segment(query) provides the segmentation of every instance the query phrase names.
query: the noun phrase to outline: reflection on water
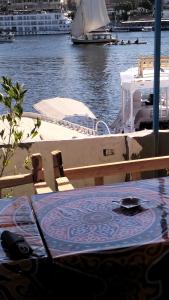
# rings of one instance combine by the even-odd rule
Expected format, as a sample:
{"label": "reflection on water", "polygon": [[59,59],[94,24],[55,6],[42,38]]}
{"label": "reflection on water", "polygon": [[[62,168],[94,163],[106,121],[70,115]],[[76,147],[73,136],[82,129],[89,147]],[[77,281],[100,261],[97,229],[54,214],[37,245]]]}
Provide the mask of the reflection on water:
{"label": "reflection on water", "polygon": [[[17,37],[15,42],[11,44],[0,44],[0,76],[6,75],[24,84],[28,91],[26,95],[25,110],[29,111],[33,111],[32,105],[42,99],[59,96],[60,97],[67,97],[81,100],[88,105],[97,116],[110,124],[117,114],[120,104],[120,72],[128,68],[137,64],[138,58],[142,55],[152,55],[154,46],[154,32],[146,32],[126,33],[118,33],[119,39],[129,40],[133,40],[137,38],[148,41],[146,45],[130,45],[120,46],[92,45],[72,45],[69,35],[53,36],[49,36]],[[168,45],[169,39],[168,32],[162,32],[162,55],[168,55]],[[3,108],[0,108],[1,113]]]}

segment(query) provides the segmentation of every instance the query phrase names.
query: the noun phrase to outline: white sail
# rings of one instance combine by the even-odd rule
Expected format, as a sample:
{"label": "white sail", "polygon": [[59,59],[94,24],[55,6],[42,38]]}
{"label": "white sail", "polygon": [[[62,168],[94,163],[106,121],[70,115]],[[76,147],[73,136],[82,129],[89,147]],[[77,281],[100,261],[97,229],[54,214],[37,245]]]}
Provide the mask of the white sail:
{"label": "white sail", "polygon": [[77,38],[87,33],[107,25],[110,21],[108,15],[105,0],[81,0],[78,6],[76,14],[72,24],[72,36],[77,37]]}

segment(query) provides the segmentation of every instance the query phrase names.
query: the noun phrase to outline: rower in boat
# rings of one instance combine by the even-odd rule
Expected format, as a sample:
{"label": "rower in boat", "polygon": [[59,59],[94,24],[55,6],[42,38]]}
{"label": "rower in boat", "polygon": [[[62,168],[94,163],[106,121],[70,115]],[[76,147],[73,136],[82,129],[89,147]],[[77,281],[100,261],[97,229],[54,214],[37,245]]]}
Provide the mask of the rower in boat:
{"label": "rower in boat", "polygon": [[137,38],[134,43],[137,44],[139,44],[139,39]]}

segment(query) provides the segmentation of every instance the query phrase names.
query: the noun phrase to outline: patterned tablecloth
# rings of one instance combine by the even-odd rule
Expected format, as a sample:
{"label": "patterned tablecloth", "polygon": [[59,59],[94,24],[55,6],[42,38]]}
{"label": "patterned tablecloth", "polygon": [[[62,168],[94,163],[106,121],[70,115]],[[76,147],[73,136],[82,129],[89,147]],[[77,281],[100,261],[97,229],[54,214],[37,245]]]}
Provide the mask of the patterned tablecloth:
{"label": "patterned tablecloth", "polygon": [[[95,187],[79,189],[65,192],[60,192],[43,195],[37,195],[32,197],[32,204],[43,235],[50,254],[57,266],[67,270],[77,272],[83,277],[81,282],[84,294],[86,289],[83,283],[85,279],[93,278],[93,292],[90,290],[90,296],[85,295],[84,299],[112,299],[113,294],[116,300],[126,299],[133,300],[138,299],[142,300],[147,299],[166,299],[161,297],[168,291],[168,285],[161,269],[161,265],[167,266],[165,260],[169,262],[169,243],[168,239],[169,219],[169,177],[156,179],[131,182],[108,186]],[[135,209],[127,209],[121,206],[121,199],[127,197],[135,197],[139,198],[139,206]]]}
{"label": "patterned tablecloth", "polygon": [[9,299],[13,300],[32,299],[44,299],[44,285],[40,277],[42,277],[41,269],[47,259],[47,254],[42,242],[30,204],[28,197],[20,197],[16,199],[0,199],[0,234],[5,230],[23,235],[33,250],[33,256],[28,259],[20,259],[16,260],[10,259],[0,243],[0,300],[5,300]]}

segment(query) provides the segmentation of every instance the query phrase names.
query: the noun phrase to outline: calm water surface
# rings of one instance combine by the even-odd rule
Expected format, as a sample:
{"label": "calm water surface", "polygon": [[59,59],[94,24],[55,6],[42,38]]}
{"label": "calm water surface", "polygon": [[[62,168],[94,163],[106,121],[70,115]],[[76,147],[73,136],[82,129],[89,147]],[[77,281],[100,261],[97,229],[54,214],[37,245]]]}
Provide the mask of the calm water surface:
{"label": "calm water surface", "polygon": [[[135,32],[131,33],[118,33],[119,39],[129,40],[134,40],[138,37],[141,40],[147,41],[146,45],[109,46],[103,45],[72,45],[69,35],[49,36],[16,37],[15,43],[0,44],[0,76],[9,76],[14,80],[24,84],[26,89],[28,90],[25,99],[24,109],[27,111],[34,111],[33,104],[43,99],[53,97],[68,97],[80,100],[87,104],[96,115],[98,117],[110,124],[117,114],[120,106],[120,72],[125,70],[129,67],[136,66],[138,60],[141,55],[152,55],[154,52],[154,32]],[[162,44],[161,49],[162,55],[169,55],[169,31],[162,32]],[[2,107],[0,107],[0,113],[2,113]]]}

